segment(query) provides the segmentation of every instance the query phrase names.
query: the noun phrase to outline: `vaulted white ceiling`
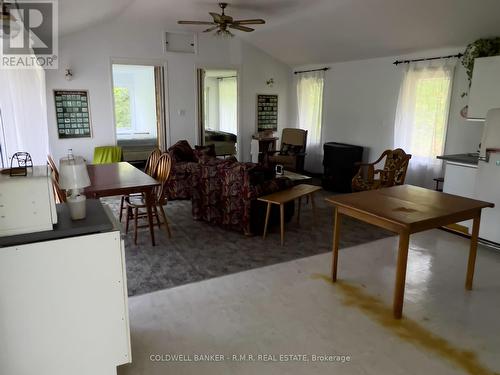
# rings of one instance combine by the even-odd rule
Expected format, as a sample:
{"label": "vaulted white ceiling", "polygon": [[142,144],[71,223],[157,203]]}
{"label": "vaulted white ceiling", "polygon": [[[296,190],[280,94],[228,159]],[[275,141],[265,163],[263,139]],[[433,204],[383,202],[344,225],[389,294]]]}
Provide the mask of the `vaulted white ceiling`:
{"label": "vaulted white ceiling", "polygon": [[[494,0],[229,0],[230,5],[225,12],[235,18],[263,18],[268,22],[264,25],[258,25],[253,33],[235,32],[241,37],[291,66],[307,64],[343,61],[404,54],[432,48],[462,46],[480,37],[500,36],[500,0]],[[216,1],[198,0],[59,0],[61,20],[60,26],[62,34],[80,31],[96,23],[113,19],[122,14],[124,20],[132,18],[146,22],[153,19],[162,22],[166,28],[179,30],[202,31],[203,27],[176,25],[178,19],[197,20],[210,20],[209,11],[220,12]]]}

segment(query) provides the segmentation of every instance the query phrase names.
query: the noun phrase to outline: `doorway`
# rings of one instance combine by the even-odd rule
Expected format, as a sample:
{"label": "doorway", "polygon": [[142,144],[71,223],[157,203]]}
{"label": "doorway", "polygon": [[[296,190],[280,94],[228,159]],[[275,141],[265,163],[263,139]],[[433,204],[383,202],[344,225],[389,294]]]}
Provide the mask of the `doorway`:
{"label": "doorway", "polygon": [[139,164],[146,160],[152,150],[156,147],[165,150],[165,123],[164,100],[164,74],[162,66],[146,65],[112,64],[113,90],[115,129],[117,144],[123,148],[123,160]]}
{"label": "doorway", "polygon": [[200,123],[200,143],[204,145],[214,145],[217,156],[225,156],[236,155],[238,150],[238,74],[237,70],[231,69],[199,69],[199,103],[200,113],[199,117]]}

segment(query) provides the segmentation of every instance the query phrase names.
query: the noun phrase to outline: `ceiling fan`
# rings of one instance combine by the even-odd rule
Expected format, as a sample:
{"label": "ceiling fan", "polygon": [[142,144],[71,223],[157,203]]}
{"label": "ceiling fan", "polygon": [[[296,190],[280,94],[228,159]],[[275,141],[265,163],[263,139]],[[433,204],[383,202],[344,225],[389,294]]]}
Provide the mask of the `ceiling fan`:
{"label": "ceiling fan", "polygon": [[245,26],[246,25],[264,24],[266,22],[262,19],[257,19],[235,20],[234,21],[232,17],[225,14],[225,9],[229,4],[222,2],[218,4],[222,10],[222,14],[218,14],[213,12],[208,13],[213,17],[213,21],[178,21],[178,24],[193,25],[210,25],[212,26],[202,32],[211,32],[217,30],[215,34],[220,35],[234,36],[228,28],[234,29],[246,32],[251,32],[255,29]]}

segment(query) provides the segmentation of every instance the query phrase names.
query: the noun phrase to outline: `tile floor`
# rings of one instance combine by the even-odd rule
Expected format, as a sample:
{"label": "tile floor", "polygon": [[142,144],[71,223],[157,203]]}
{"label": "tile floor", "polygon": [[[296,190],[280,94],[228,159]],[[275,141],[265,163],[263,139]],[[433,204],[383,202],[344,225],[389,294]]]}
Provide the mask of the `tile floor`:
{"label": "tile floor", "polygon": [[[474,290],[468,293],[464,287],[469,240],[438,230],[434,230],[412,236],[408,267],[403,321],[399,323],[392,319],[391,312],[396,256],[397,239],[392,237],[342,250],[339,259],[339,275],[342,284],[332,284],[324,276],[329,275],[331,254],[324,254],[129,298],[133,363],[119,369],[119,375],[214,374],[493,374],[500,371],[500,253],[482,246],[478,252]],[[313,359],[313,355],[338,355],[351,356],[344,362],[321,362]],[[306,355],[306,361],[283,362],[280,354]],[[194,355],[213,354],[224,356],[222,361],[201,361]],[[233,360],[233,356],[247,355],[246,361]],[[181,354],[185,362],[168,357]],[[160,362],[150,360],[151,355],[159,355]]]}

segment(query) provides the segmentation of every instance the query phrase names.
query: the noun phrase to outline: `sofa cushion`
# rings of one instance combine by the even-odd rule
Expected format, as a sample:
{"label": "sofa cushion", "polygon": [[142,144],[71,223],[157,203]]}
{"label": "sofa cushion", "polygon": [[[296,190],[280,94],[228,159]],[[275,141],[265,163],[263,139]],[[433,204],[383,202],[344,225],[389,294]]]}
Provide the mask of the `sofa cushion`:
{"label": "sofa cushion", "polygon": [[201,160],[205,160],[216,157],[215,146],[216,145],[211,144],[210,145],[206,145],[202,146],[198,145],[195,146],[194,155],[196,160],[200,161]]}
{"label": "sofa cushion", "polygon": [[168,151],[175,162],[193,162],[197,161],[193,150],[190,145],[186,140],[180,140],[168,149]]}

